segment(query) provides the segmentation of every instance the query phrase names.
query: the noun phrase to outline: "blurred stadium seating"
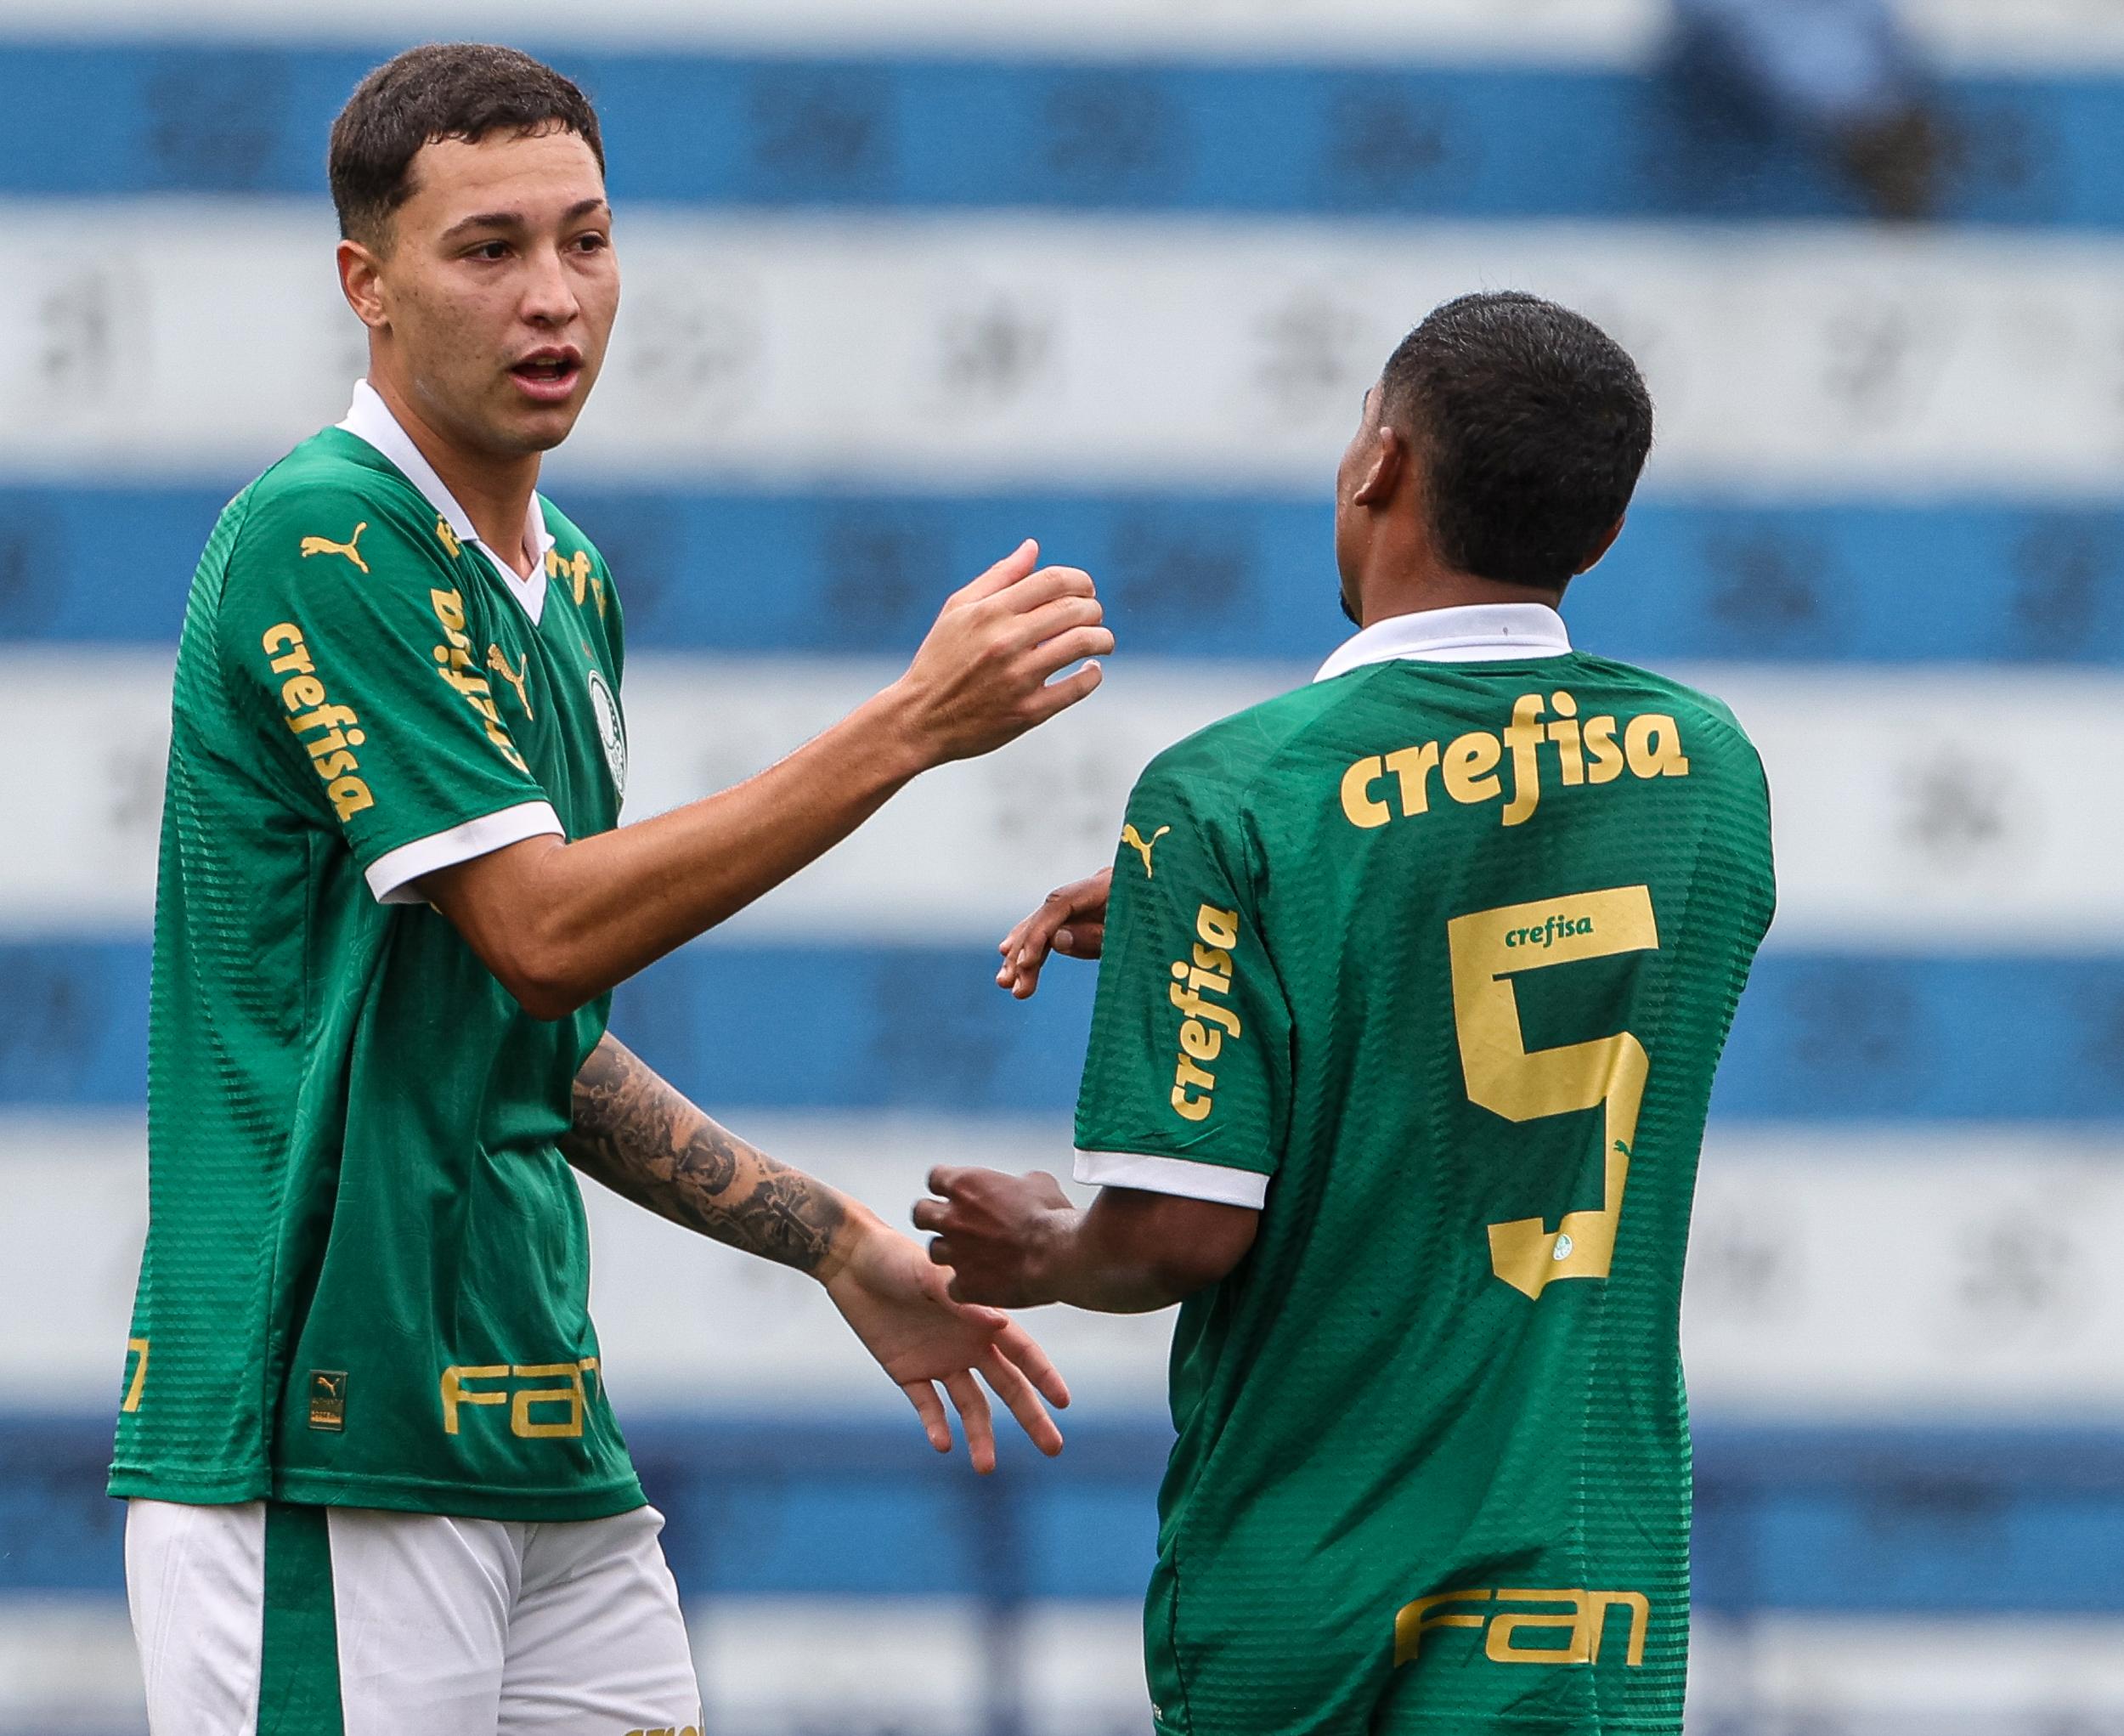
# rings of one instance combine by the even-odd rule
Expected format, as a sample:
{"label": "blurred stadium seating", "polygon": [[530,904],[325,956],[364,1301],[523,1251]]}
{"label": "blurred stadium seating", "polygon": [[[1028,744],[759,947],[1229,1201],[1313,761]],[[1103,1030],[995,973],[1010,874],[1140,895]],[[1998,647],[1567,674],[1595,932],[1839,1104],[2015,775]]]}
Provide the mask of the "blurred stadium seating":
{"label": "blurred stadium seating", "polygon": [[[933,1161],[1065,1167],[1090,973],[1063,965],[1029,1007],[990,987],[992,938],[1056,879],[1104,858],[1133,772],[1194,725],[1298,679],[1336,640],[1327,484],[1362,391],[1397,336],[1442,297],[1481,285],[1534,287],[1604,319],[1643,359],[1661,408],[1661,443],[1626,539],[1569,605],[1581,645],[1688,672],[1732,701],[1762,745],[1777,795],[1783,902],[1715,1100],[1686,1315],[1700,1472],[1693,1731],[1714,1736],[2084,1736],[2124,1731],[2124,7],[2116,0],[1910,0],[1955,144],[1937,225],[1878,226],[1827,159],[1698,99],[1664,69],[1654,0],[1106,0],[1012,8],[952,0],[361,3],[316,14],[263,0],[0,0],[0,1736],[131,1736],[142,1724],[104,1466],[142,1221],[145,988],[168,669],[190,568],[220,502],[291,442],[342,413],[362,351],[333,289],[321,161],[326,122],[364,68],[422,36],[495,34],[551,56],[602,104],[628,297],[606,382],[547,486],[609,554],[627,602],[635,817],[754,769],[894,672],[946,590],[1025,534],[1099,575],[1122,648],[1096,702],[993,760],[941,773],[766,904],[621,991],[615,1028],[719,1114],[899,1217]],[[935,1462],[804,1280],[736,1259],[602,1196],[591,1202],[608,1380],[669,1530],[716,1736],[1100,1736],[1145,1728],[1135,1626],[1161,1454],[1164,1320],[1039,1320],[1081,1394],[1062,1462],[1015,1453],[991,1483]]]}

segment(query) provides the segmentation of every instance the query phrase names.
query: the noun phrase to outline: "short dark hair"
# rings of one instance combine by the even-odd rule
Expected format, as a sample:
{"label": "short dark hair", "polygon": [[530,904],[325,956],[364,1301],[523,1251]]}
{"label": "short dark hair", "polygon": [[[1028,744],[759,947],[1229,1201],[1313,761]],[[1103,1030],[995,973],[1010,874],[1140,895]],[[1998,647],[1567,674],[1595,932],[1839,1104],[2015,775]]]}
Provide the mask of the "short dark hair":
{"label": "short dark hair", "polygon": [[1559,591],[1582,568],[1627,507],[1652,441],[1652,408],[1643,379],[1628,354],[1591,321],[1553,303],[1522,292],[1486,292],[1463,297],[1442,305],[1401,342],[1382,371],[1382,416],[1406,435],[1427,474],[1431,526],[1440,556],[1457,570],[1497,581]]}
{"label": "short dark hair", "polygon": [[374,70],[363,79],[332,125],[328,155],[329,180],[342,236],[372,243],[385,235],[390,218],[411,194],[410,167],[423,145],[448,139],[476,143],[494,132],[511,128],[521,137],[566,129],[582,137],[602,171],[606,163],[595,109],[577,85],[552,68],[517,50],[489,43],[452,42],[414,47]]}

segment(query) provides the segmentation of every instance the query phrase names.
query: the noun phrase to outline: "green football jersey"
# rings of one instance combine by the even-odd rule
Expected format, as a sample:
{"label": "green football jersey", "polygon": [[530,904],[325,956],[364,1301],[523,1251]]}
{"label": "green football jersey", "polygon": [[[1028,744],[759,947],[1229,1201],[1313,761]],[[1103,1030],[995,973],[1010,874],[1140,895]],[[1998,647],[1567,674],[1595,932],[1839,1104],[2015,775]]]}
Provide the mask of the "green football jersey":
{"label": "green football jersey", "polygon": [[551,506],[539,619],[413,481],[361,438],[332,428],[304,443],[223,512],[193,580],[176,671],[155,936],[149,1087],[150,1220],[121,1397],[111,1493],[214,1504],[263,1497],[521,1520],[587,1518],[632,1508],[643,1498],[607,1401],[587,1301],[589,1252],[582,1196],[556,1143],[570,1125],[573,1077],[605,1027],[606,1000],[551,1023],[525,1014],[445,919],[405,891],[379,902],[397,865],[455,837],[454,861],[544,830],[577,838],[615,826],[624,770],[619,606],[599,555]]}
{"label": "green football jersey", "polygon": [[1146,1618],[1150,1682],[1166,1736],[1301,1736],[1301,1733],[1678,1733],[1687,1641],[1690,1448],[1678,1343],[1679,1304],[1693,1183],[1714,1067],[1773,900],[1766,787],[1756,753],[1725,707],[1666,678],[1571,652],[1494,662],[1374,661],[1221,721],[1159,756],[1132,793],[1113,890],[1077,1127],[1081,1177],[1242,1202],[1263,1199],[1256,1245],[1235,1271],[1183,1305],[1172,1352],[1172,1450]]}

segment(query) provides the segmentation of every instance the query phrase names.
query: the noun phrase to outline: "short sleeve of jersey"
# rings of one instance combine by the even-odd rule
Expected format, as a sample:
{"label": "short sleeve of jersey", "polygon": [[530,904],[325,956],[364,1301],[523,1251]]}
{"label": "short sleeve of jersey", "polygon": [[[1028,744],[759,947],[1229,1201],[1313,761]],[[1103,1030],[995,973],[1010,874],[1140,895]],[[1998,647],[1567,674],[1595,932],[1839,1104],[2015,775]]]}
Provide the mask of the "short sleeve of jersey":
{"label": "short sleeve of jersey", "polygon": [[463,577],[439,536],[390,502],[352,486],[306,488],[256,501],[230,554],[219,614],[220,653],[228,692],[258,728],[317,817],[339,828],[378,897],[400,902],[403,881],[529,836],[562,831],[547,794],[511,738],[466,629]]}
{"label": "short sleeve of jersey", "polygon": [[1154,764],[1132,792],[1115,867],[1089,1049],[1076,1111],[1077,1179],[1259,1207],[1284,1146],[1289,1102],[1291,1019],[1255,920],[1256,896],[1235,800],[1219,780],[1191,777],[1169,756]]}

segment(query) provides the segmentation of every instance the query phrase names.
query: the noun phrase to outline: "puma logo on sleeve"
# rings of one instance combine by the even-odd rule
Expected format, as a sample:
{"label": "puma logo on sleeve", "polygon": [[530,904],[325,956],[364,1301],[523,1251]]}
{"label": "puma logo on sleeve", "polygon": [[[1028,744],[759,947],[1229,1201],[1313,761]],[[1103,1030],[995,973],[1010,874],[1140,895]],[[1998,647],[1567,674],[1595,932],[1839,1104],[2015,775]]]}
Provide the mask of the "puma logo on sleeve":
{"label": "puma logo on sleeve", "polygon": [[370,570],[358,549],[359,538],[368,528],[368,523],[364,521],[357,524],[348,540],[342,543],[322,536],[312,535],[302,538],[299,554],[304,558],[320,554],[337,554],[346,557],[365,574]]}
{"label": "puma logo on sleeve", "polygon": [[1124,826],[1121,834],[1122,842],[1135,849],[1142,857],[1148,878],[1155,878],[1152,865],[1152,852],[1157,841],[1172,829],[1169,826],[1159,827],[1148,840],[1144,840],[1133,824],[1130,823]]}

